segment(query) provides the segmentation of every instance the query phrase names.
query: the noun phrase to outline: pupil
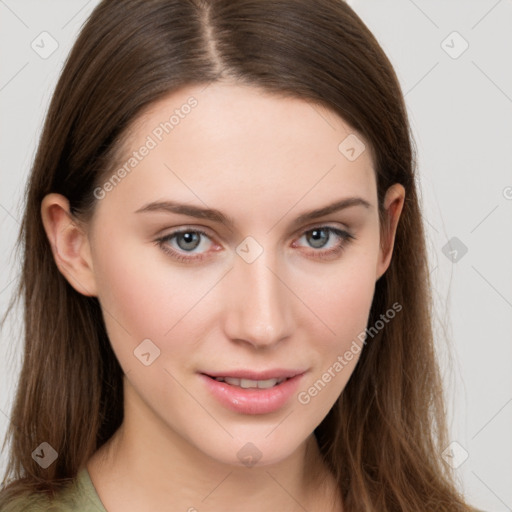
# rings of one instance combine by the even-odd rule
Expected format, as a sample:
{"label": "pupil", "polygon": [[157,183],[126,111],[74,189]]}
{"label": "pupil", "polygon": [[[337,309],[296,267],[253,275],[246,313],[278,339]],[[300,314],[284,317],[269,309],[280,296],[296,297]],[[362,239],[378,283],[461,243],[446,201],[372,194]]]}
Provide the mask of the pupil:
{"label": "pupil", "polygon": [[[186,232],[187,233],[183,233],[178,237],[178,245],[183,249],[193,249],[198,246],[198,241],[199,237],[198,233]],[[181,239],[185,240],[185,244],[192,244],[193,246],[194,247],[187,246],[183,247],[181,243],[179,243]],[[195,246],[194,244],[195,241]]]}
{"label": "pupil", "polygon": [[[314,242],[313,246],[316,247],[321,247],[325,244],[326,240],[329,237],[326,235],[326,231],[325,229],[321,229],[321,230],[316,229],[312,231],[311,230],[311,234]],[[322,233],[324,233],[323,237],[318,235]],[[320,242],[321,243],[316,243],[316,242]]]}

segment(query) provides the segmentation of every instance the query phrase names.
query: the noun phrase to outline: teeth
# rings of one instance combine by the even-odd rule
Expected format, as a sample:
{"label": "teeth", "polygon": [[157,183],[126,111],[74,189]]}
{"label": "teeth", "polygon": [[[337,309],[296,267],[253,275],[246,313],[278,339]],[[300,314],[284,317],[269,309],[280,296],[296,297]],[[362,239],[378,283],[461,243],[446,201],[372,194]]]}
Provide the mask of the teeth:
{"label": "teeth", "polygon": [[227,377],[223,378],[219,377],[216,377],[215,380],[227,383],[231,385],[240,387],[245,389],[250,388],[266,389],[271,388],[280,383],[287,379],[285,378],[275,379],[275,378],[264,380],[257,380],[243,379]]}

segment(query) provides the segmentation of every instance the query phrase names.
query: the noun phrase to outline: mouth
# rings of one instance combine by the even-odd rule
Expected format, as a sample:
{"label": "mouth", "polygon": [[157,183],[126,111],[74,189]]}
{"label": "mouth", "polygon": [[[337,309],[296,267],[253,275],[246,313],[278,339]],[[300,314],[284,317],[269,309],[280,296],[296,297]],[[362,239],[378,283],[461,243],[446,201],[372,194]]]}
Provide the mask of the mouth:
{"label": "mouth", "polygon": [[266,414],[278,411],[289,404],[301,381],[307,371],[299,371],[280,370],[255,373],[250,371],[229,371],[213,374],[209,372],[199,374],[206,388],[219,404],[230,410],[240,414]]}
{"label": "mouth", "polygon": [[231,386],[238,387],[244,389],[269,389],[275,387],[283,382],[288,380],[293,377],[272,378],[261,380],[257,380],[241,378],[229,377],[213,377],[209,375],[205,374],[206,376],[211,378],[219,382],[223,382]]}
{"label": "mouth", "polygon": [[307,370],[291,370],[276,369],[258,372],[247,370],[228,370],[221,372],[198,373],[209,393],[215,398],[217,402],[226,408],[240,414],[248,414],[255,415],[276,412],[290,403],[291,398],[297,389]]}

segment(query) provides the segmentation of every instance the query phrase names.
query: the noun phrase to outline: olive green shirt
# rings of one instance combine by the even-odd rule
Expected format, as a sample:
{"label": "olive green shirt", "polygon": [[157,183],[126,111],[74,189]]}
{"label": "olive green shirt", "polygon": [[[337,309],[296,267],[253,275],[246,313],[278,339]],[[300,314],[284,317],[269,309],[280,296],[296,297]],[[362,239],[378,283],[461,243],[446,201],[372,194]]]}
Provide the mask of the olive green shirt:
{"label": "olive green shirt", "polygon": [[46,497],[31,496],[26,498],[19,498],[1,507],[0,512],[103,512],[107,512],[100,499],[93,485],[88,472],[85,467],[78,472],[77,476],[72,485],[60,493],[57,498],[50,502]]}
{"label": "olive green shirt", "polygon": [[[97,494],[86,468],[82,468],[78,473],[77,477],[71,486],[62,491],[57,499],[49,503],[47,498],[41,497],[19,498],[0,508],[0,512],[107,512]],[[476,509],[473,509],[474,512],[483,512]]]}

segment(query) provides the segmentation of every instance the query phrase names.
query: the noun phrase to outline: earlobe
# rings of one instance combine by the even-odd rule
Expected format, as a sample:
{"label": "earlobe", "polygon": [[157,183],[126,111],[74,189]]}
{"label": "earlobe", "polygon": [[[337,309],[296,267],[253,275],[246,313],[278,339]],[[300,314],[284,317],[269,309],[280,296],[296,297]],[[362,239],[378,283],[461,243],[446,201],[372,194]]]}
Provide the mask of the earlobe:
{"label": "earlobe", "polygon": [[45,196],[41,204],[41,213],[43,225],[50,244],[55,262],[59,270],[73,288],[83,295],[90,296],[96,296],[96,286],[95,282],[88,238],[83,228],[73,216],[70,211],[69,202],[66,197],[59,194],[52,193]]}
{"label": "earlobe", "polygon": [[385,273],[389,266],[392,257],[396,233],[400,216],[404,205],[405,195],[405,188],[400,184],[396,183],[388,189],[384,201],[384,207],[386,211],[385,224],[380,231],[381,237],[379,252],[379,257],[377,265],[377,272],[376,276],[377,280]]}

